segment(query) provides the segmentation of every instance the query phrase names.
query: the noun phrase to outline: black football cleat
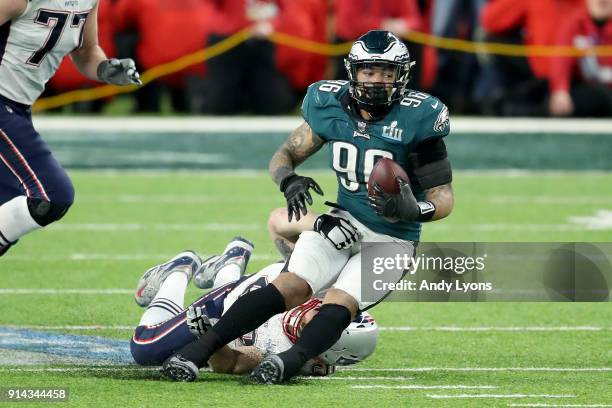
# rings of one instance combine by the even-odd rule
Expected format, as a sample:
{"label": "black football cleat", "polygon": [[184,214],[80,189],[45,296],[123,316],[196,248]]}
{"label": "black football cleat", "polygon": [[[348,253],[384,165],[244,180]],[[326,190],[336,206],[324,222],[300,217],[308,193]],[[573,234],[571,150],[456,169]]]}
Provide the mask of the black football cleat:
{"label": "black football cleat", "polygon": [[251,379],[258,383],[267,384],[278,384],[284,382],[284,361],[277,355],[271,355],[264,358],[250,375]]}
{"label": "black football cleat", "polygon": [[199,368],[192,362],[179,355],[173,355],[164,361],[161,371],[165,377],[174,381],[187,382],[195,381],[199,375]]}

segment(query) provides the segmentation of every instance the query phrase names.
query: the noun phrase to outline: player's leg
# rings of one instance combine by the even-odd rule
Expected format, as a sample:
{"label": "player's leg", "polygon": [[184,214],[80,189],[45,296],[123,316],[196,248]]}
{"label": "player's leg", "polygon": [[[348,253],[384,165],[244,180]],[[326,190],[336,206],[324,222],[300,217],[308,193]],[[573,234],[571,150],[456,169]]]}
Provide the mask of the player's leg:
{"label": "player's leg", "polygon": [[3,186],[19,185],[20,194],[0,205],[0,255],[4,252],[22,236],[32,231],[43,227],[63,217],[74,201],[74,189],[70,180],[66,173],[52,155],[46,144],[32,126],[31,119],[28,111],[0,103],[0,178]]}
{"label": "player's leg", "polygon": [[[355,297],[335,285],[327,291],[322,305],[319,311],[305,327],[294,345],[288,351],[266,357],[255,369],[250,376],[255,380],[262,383],[279,383],[288,380],[298,374],[306,362],[327,350],[337,342],[341,336],[343,331],[348,326],[359,310],[359,303]],[[343,269],[360,267],[359,254],[352,256]],[[352,277],[360,280],[359,275]]]}
{"label": "player's leg", "polygon": [[318,214],[310,211],[298,221],[293,220],[292,222],[288,222],[288,212],[286,206],[272,211],[268,220],[268,230],[272,240],[284,259],[288,259],[300,234],[305,231],[309,231],[313,230],[313,226]]}
{"label": "player's leg", "polygon": [[186,251],[177,255],[167,262],[153,267],[146,271],[138,283],[134,301],[142,307],[147,307],[139,323],[131,342],[131,350],[135,361],[142,365],[158,365],[176,349],[194,340],[194,336],[190,333],[185,324],[184,299],[186,288],[193,275],[201,264],[200,256],[190,251]]}
{"label": "player's leg", "polygon": [[[333,286],[326,294],[320,311],[304,328],[301,335],[294,346],[285,352],[269,356],[262,361],[253,372],[252,376],[256,381],[264,383],[276,383],[288,380],[299,373],[300,369],[306,361],[319,355],[336,343],[344,330],[355,316],[358,310],[366,310],[383,300],[391,292],[376,292],[372,298],[364,299],[361,286],[361,251],[351,257],[345,265]],[[407,241],[398,241],[390,237],[366,230],[365,240],[392,242],[402,255],[414,256],[414,243]],[[398,282],[403,276],[404,271],[397,271],[397,276],[390,279]]]}
{"label": "player's leg", "polygon": [[334,281],[349,257],[349,250],[338,251],[319,234],[311,231],[306,231],[300,237],[294,251],[285,268],[287,272],[283,273],[270,284],[263,288],[248,293],[241,297],[232,305],[215,326],[198,340],[184,347],[164,363],[164,373],[175,380],[194,379],[197,375],[192,366],[200,367],[220,348],[234,339],[257,328],[275,314],[281,313],[304,302],[314,293],[331,285]]}

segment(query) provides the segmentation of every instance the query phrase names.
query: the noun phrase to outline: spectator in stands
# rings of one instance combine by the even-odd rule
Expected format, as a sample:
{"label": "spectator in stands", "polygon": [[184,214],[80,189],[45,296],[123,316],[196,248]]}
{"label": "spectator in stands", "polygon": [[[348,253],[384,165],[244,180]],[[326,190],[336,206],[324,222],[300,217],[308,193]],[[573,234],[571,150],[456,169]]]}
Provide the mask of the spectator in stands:
{"label": "spectator in stands", "polygon": [[[146,70],[204,48],[209,27],[215,18],[214,11],[208,0],[183,0],[179,1],[157,0],[118,0],[114,6],[113,19],[116,32],[134,31],[137,35],[136,48],[137,65]],[[180,112],[186,112],[196,110],[193,106],[198,104],[197,99],[202,97],[197,93],[191,92],[203,80],[205,64],[198,64],[172,75],[164,77],[145,86],[136,93],[137,112],[158,112],[160,108],[161,95],[168,89],[173,110]]]}
{"label": "spectator in stands", "polygon": [[[285,2],[292,2],[292,12],[279,20],[275,30],[298,37],[321,43],[328,43],[331,39],[329,35],[329,23],[331,5],[333,0],[285,0]],[[275,65],[279,72],[287,77],[294,92],[302,96],[310,84],[324,78],[328,58],[324,55],[313,53],[308,53],[293,47],[275,45]]]}
{"label": "spectator in stands", "polygon": [[[587,55],[579,58],[563,57],[556,57],[551,61],[550,76],[550,96],[549,107],[551,115],[558,116],[595,116],[612,117],[612,56]],[[556,43],[559,45],[572,46],[585,49],[595,46],[612,45],[612,0],[585,0],[585,7],[581,9],[569,19],[564,19],[560,24]]]}
{"label": "spectator in stands", "polygon": [[[489,36],[489,41],[531,45],[552,45],[560,22],[577,10],[583,0],[492,0],[482,9],[481,24]],[[514,116],[543,116],[548,114],[547,104],[548,90],[547,80],[550,70],[550,58],[531,56],[527,58],[521,57],[493,56],[492,62],[499,79],[498,89],[492,91],[492,100],[484,106],[492,109],[484,113]]]}
{"label": "spectator in stands", "polygon": [[[45,96],[55,95],[79,89],[101,86],[100,82],[93,81],[80,74],[73,62],[71,58],[64,58],[60,66],[55,75],[51,78],[46,87]],[[100,45],[107,55],[116,55],[116,48],[114,42],[114,34],[112,22],[113,13],[111,0],[102,0],[99,2],[98,17],[98,36]],[[98,112],[102,110],[105,100],[96,100],[89,102],[82,102],[75,104],[74,109],[76,112],[83,113]]]}
{"label": "spectator in stands", "polygon": [[286,113],[296,106],[298,99],[295,88],[302,88],[309,79],[308,67],[311,57],[309,53],[285,47],[277,47],[266,38],[273,32],[278,31],[308,39],[315,39],[316,35],[312,17],[308,16],[305,7],[306,0],[211,0],[215,6],[218,18],[208,39],[209,46],[219,42],[240,30],[251,26],[253,37],[240,45],[210,60],[208,66],[206,93],[205,112],[215,114],[232,114],[244,111],[261,114],[273,114]]}
{"label": "spectator in stands", "polygon": [[[431,92],[450,106],[453,113],[469,111],[473,110],[475,81],[483,79],[483,73],[479,72],[479,64],[474,54],[438,49],[436,65],[436,79],[435,84]],[[487,0],[431,0],[431,32],[434,36],[449,38],[461,38],[476,41],[480,25],[479,18],[480,12]]]}
{"label": "spectator in stands", "polygon": [[[420,31],[423,25],[421,14],[417,0],[336,0],[336,41],[340,43],[351,42],[369,30],[380,29],[389,31],[401,38],[405,38],[411,31]],[[420,61],[421,47],[414,43],[406,42],[412,59],[417,61],[417,65],[413,68],[411,84],[418,84],[420,79]],[[343,58],[336,58],[336,77],[340,79],[348,79],[344,66]],[[417,87],[419,85],[411,85]]]}

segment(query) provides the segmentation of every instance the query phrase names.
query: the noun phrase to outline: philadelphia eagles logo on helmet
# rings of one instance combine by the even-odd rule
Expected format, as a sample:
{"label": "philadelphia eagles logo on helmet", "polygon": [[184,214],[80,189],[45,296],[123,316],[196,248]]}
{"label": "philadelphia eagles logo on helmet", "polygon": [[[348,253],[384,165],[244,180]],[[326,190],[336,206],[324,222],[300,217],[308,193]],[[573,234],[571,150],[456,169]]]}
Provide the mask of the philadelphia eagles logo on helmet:
{"label": "philadelphia eagles logo on helmet", "polygon": [[[345,61],[345,66],[350,81],[349,86],[350,94],[363,109],[391,106],[396,101],[400,100],[403,96],[410,78],[410,71],[415,62],[411,62],[408,50],[404,43],[396,36],[390,32],[381,30],[372,30],[363,35],[353,44],[349,54]],[[393,70],[395,74],[394,81],[390,83],[378,82],[359,82],[357,74],[361,68],[381,67],[386,70]]]}

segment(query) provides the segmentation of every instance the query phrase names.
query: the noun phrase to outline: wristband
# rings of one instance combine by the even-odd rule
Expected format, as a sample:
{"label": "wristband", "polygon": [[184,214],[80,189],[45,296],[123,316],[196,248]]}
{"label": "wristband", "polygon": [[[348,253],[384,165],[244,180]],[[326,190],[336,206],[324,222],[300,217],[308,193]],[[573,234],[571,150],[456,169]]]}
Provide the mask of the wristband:
{"label": "wristband", "polygon": [[435,205],[429,201],[421,201],[417,203],[420,213],[417,217],[415,221],[422,222],[426,222],[431,220],[435,213],[436,209]]}

